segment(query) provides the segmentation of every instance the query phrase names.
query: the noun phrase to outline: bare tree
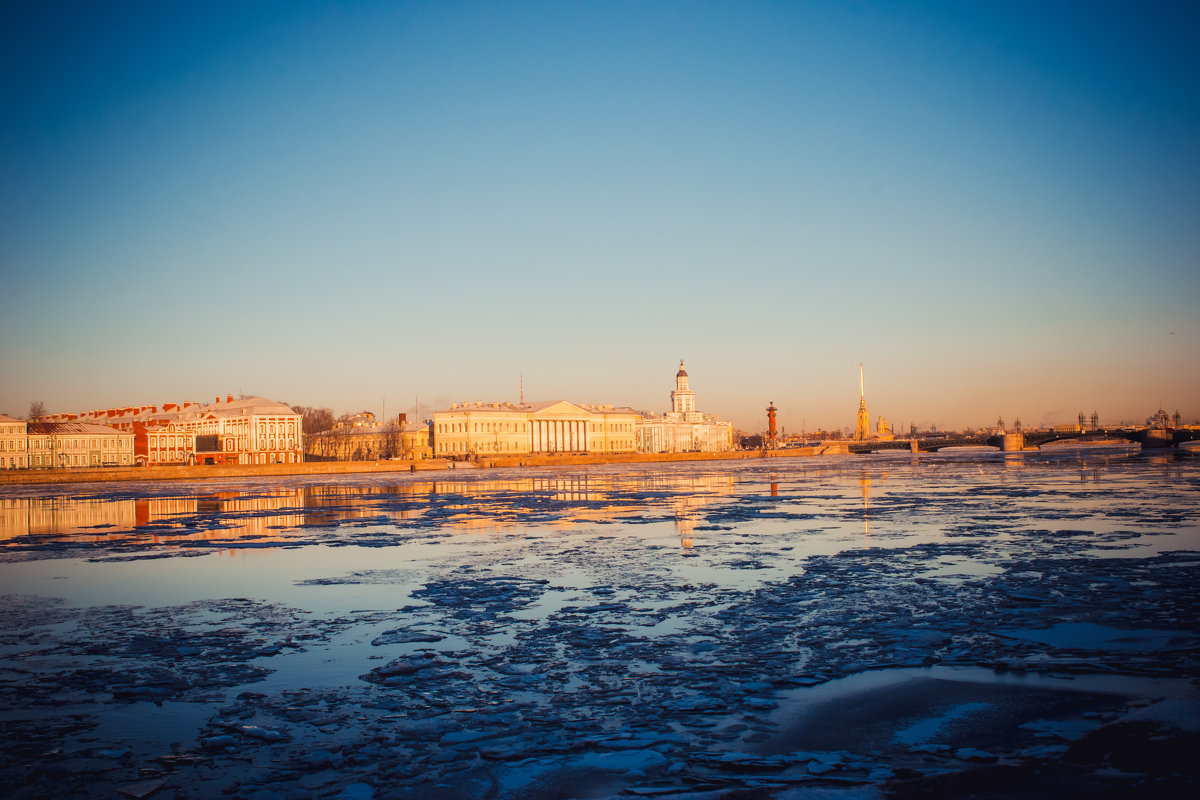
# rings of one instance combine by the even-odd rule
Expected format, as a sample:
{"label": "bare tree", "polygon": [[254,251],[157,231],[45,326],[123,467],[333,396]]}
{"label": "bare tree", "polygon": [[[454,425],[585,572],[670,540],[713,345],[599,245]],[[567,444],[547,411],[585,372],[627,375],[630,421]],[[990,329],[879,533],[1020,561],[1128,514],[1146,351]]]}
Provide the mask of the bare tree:
{"label": "bare tree", "polygon": [[46,410],[44,402],[40,400],[30,402],[27,419],[32,420],[37,420],[46,415]]}
{"label": "bare tree", "polygon": [[381,440],[379,450],[379,459],[391,459],[403,455],[403,447],[402,434],[399,427],[396,423],[392,422],[386,425],[381,434]]}
{"label": "bare tree", "polygon": [[302,429],[305,434],[317,434],[332,429],[334,422],[334,416],[331,409],[305,406],[293,406],[292,411],[302,415]]}

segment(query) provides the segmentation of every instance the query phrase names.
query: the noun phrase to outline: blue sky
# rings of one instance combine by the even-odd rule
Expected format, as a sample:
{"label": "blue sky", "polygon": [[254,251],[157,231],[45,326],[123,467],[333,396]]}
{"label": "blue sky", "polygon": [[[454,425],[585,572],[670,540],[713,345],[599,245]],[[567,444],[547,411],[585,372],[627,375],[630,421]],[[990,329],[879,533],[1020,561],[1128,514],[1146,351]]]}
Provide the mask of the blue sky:
{"label": "blue sky", "polygon": [[685,358],[700,407],[756,429],[770,400],[788,429],[853,426],[862,361],[871,411],[898,423],[954,427],[1020,417],[1029,425],[1098,410],[1104,420],[1143,419],[1160,406],[1200,417],[1200,61],[1193,35],[1200,15],[1190,4],[918,3],[112,3],[7,3],[0,19],[0,268],[1,411],[23,416],[32,399],[60,411],[253,393],[297,404],[396,411],[469,399],[516,400],[523,375],[526,398],[612,403],[664,410],[679,358]]}

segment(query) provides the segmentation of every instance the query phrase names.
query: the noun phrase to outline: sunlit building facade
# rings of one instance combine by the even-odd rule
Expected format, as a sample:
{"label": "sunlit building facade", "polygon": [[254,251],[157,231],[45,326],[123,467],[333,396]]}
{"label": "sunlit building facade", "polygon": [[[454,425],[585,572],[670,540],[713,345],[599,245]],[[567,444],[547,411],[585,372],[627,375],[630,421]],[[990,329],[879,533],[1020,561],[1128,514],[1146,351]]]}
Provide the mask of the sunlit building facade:
{"label": "sunlit building facade", "polygon": [[6,415],[0,414],[0,469],[25,469],[27,465],[27,425],[26,421],[13,418]]}
{"label": "sunlit building facade", "polygon": [[133,434],[102,425],[76,422],[27,422],[27,468],[72,468],[132,466],[134,462]]}
{"label": "sunlit building facade", "polygon": [[713,415],[702,413],[696,410],[695,393],[690,387],[690,380],[681,360],[675,379],[675,390],[670,393],[671,410],[660,415],[644,413],[636,427],[636,448],[638,452],[651,453],[701,452],[722,452],[734,449],[733,422],[721,420]]}
{"label": "sunlit building facade", "polygon": [[433,458],[429,421],[409,423],[406,414],[400,413],[395,421],[379,425],[368,411],[347,420],[359,419],[349,424],[337,424],[333,428],[314,434],[305,434],[304,443],[306,457],[310,460],[326,461],[399,460],[417,460]]}
{"label": "sunlit building facade", "polygon": [[451,408],[434,412],[432,430],[434,454],[439,457],[465,457],[487,455],[578,453],[628,453],[636,450],[636,427],[640,415],[632,409],[605,405],[579,404],[559,400],[519,404],[471,402],[451,404]]}
{"label": "sunlit building facade", "polygon": [[233,398],[231,394],[223,400],[218,397],[209,405],[191,402],[90,411],[79,414],[54,414],[46,419],[62,422],[98,423],[134,434],[134,456],[136,463],[150,465],[299,463],[303,461],[302,416],[285,404],[260,397]]}

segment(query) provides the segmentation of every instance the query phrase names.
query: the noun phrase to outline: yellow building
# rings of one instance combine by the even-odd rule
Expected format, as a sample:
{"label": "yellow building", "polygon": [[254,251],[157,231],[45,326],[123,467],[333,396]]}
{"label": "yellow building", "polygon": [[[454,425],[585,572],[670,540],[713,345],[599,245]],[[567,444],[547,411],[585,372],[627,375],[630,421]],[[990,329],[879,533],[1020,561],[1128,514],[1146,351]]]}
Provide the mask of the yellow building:
{"label": "yellow building", "polygon": [[415,460],[433,458],[433,448],[432,421],[408,423],[404,421],[401,425],[402,445],[405,458]]}
{"label": "yellow building", "polygon": [[434,454],[439,457],[466,457],[484,455],[507,455],[541,453],[611,453],[634,452],[636,445],[636,428],[640,415],[632,409],[605,405],[578,404],[559,400],[524,404],[471,402],[451,404],[451,408],[434,413],[432,431]]}
{"label": "yellow building", "polygon": [[408,423],[401,414],[399,423],[377,424],[343,425],[315,434],[309,434],[304,437],[305,456],[319,460],[358,461],[365,460],[415,460],[432,458],[433,454],[430,439],[430,423]]}
{"label": "yellow building", "polygon": [[134,434],[105,426],[87,423],[71,422],[51,423],[35,422],[27,424],[27,447],[29,458],[26,466],[34,468],[61,468],[129,466],[134,465]]}
{"label": "yellow building", "polygon": [[0,413],[0,469],[23,469],[27,467],[27,423],[23,420],[19,420]]}

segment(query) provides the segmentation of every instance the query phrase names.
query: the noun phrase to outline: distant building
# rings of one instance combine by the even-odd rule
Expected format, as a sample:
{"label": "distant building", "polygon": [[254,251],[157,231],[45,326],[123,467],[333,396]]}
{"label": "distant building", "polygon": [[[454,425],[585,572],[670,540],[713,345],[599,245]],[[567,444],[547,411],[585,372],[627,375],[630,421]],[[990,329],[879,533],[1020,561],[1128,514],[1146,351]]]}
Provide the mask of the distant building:
{"label": "distant building", "polygon": [[81,422],[27,422],[0,414],[0,469],[33,469],[132,466],[134,457],[133,435],[107,426]]}
{"label": "distant building", "polygon": [[23,420],[19,420],[0,413],[0,469],[23,469],[27,467],[27,423]]}
{"label": "distant building", "polygon": [[303,460],[302,417],[285,404],[260,397],[235,399],[230,394],[223,402],[219,396],[209,406],[194,402],[168,403],[158,406],[137,406],[86,412],[79,414],[54,414],[45,418],[51,421],[101,424],[134,434],[134,454],[137,463],[150,465],[299,463]]}
{"label": "distant building", "polygon": [[434,454],[433,427],[433,420],[426,420],[422,422],[407,422],[405,415],[400,414],[400,425],[404,457],[414,460],[432,458]]}
{"label": "distant building", "polygon": [[132,466],[134,462],[134,437],[132,433],[124,432],[108,426],[81,422],[32,422],[27,424],[28,452],[27,466],[33,468],[71,468]]}
{"label": "distant building", "polygon": [[335,422],[334,428],[372,428],[376,427],[376,419],[374,414],[369,411],[363,411],[356,414],[350,415],[345,415]]}
{"label": "distant building", "polygon": [[431,422],[408,423],[406,414],[400,414],[395,423],[375,424],[373,415],[365,412],[360,415],[348,416],[342,419],[348,424],[337,424],[333,429],[305,436],[305,456],[321,460],[358,461],[366,460],[399,459],[413,460],[431,458],[433,454],[430,433]]}
{"label": "distant building", "polygon": [[577,404],[562,400],[516,404],[501,402],[453,403],[449,409],[434,412],[432,428],[434,454],[439,457],[549,453],[619,453],[635,451],[638,411],[607,405]]}
{"label": "distant building", "polygon": [[1161,408],[1146,420],[1146,427],[1154,429],[1164,430],[1169,428],[1171,420],[1168,414],[1165,410]]}
{"label": "distant building", "polygon": [[681,360],[675,379],[675,390],[670,393],[671,410],[660,415],[644,412],[636,427],[636,446],[638,451],[648,453],[697,452],[722,452],[734,449],[732,422],[721,420],[714,416],[696,411],[695,393],[691,390],[689,377]]}

